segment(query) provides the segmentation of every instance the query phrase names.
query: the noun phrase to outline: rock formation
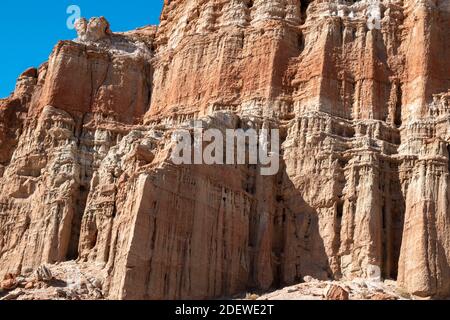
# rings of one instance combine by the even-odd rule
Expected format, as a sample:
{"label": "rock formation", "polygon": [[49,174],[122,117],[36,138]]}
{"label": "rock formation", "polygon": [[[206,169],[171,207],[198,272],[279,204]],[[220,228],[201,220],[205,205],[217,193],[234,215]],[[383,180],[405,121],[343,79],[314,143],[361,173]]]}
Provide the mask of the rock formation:
{"label": "rock formation", "polygon": [[[0,102],[0,276],[74,259],[80,264],[96,266],[107,275],[102,291],[109,299],[200,299],[230,296],[250,290],[266,290],[296,283],[308,275],[318,279],[397,279],[398,285],[414,297],[450,297],[450,216],[449,199],[450,107],[450,0],[364,0],[360,1],[310,0],[165,0],[160,26],[113,34],[104,18],[77,22],[78,40],[58,42],[46,64],[22,73],[12,96]],[[179,128],[191,129],[195,120],[201,120],[205,127],[222,129],[277,128],[281,133],[280,172],[274,176],[261,176],[256,165],[176,165],[171,162],[172,134]]]}

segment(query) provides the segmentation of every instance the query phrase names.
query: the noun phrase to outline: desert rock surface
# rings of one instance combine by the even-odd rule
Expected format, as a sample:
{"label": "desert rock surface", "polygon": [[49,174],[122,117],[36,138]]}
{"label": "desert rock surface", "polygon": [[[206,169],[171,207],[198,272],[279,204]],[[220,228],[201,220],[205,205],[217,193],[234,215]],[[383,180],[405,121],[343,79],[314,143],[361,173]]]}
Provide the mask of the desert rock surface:
{"label": "desert rock surface", "polygon": [[[450,158],[450,0],[373,0],[351,1],[319,0],[165,0],[160,26],[150,26],[124,33],[113,33],[104,17],[77,22],[78,40],[58,42],[48,61],[36,69],[28,69],[19,78],[13,95],[0,101],[0,278],[8,282],[1,296],[23,290],[44,290],[41,299],[53,294],[63,297],[110,299],[202,299],[226,297],[253,291],[266,292],[300,283],[300,291],[316,287],[302,280],[307,276],[321,282],[318,296],[344,297],[345,293],[336,288],[324,291],[334,281],[349,293],[349,298],[360,296],[356,278],[386,283],[377,298],[399,297],[397,290],[412,298],[445,298],[450,296]],[[178,128],[193,130],[193,120],[201,120],[205,128],[228,129],[279,129],[281,134],[280,169],[276,176],[262,176],[258,165],[176,165],[171,162],[172,135]],[[79,268],[86,287],[58,290],[43,280],[42,288],[23,282],[24,288],[14,288],[16,279],[45,265],[65,289],[72,282],[65,278]]]}

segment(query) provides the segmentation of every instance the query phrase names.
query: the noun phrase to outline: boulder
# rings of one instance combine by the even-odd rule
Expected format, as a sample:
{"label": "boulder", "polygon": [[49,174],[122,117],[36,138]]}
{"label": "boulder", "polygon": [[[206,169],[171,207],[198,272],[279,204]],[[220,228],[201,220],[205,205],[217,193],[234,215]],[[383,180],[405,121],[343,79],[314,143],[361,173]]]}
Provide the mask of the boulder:
{"label": "boulder", "polygon": [[326,288],[325,299],[328,300],[349,300],[349,292],[340,286],[336,285],[329,285],[327,289]]}

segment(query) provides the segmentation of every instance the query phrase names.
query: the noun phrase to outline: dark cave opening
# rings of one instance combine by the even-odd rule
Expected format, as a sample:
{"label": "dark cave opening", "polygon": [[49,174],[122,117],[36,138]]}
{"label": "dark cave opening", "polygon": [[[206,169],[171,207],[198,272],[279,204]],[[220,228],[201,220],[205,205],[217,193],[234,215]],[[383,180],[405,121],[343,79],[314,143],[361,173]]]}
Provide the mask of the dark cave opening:
{"label": "dark cave opening", "polygon": [[339,201],[337,204],[337,217],[339,220],[342,219],[343,215],[343,207],[344,203],[343,201]]}
{"label": "dark cave opening", "polygon": [[303,33],[302,33],[298,35],[298,48],[301,53],[304,50],[305,46],[305,38]]}
{"label": "dark cave opening", "polygon": [[313,1],[311,0],[300,0],[300,12],[301,24],[304,24],[306,20],[307,16],[307,10],[309,6],[309,4]]}
{"label": "dark cave opening", "polygon": [[450,172],[450,143],[448,146],[447,144],[448,159],[447,158],[448,162],[448,172]]}
{"label": "dark cave opening", "polygon": [[403,96],[401,85],[397,85],[397,89],[396,96],[397,94],[396,101],[396,107],[395,111],[394,124],[398,127],[400,127],[402,124],[402,94]]}

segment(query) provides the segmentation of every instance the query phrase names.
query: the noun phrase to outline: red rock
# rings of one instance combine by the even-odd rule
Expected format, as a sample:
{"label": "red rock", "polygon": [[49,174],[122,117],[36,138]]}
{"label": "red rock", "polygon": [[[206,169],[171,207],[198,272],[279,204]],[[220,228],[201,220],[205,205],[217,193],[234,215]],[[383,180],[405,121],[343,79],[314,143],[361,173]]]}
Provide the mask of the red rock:
{"label": "red rock", "polygon": [[17,281],[14,279],[9,279],[1,281],[0,286],[3,290],[12,290],[16,288],[17,286]]}
{"label": "red rock", "polygon": [[11,273],[8,273],[4,275],[3,280],[15,280],[16,276],[15,275]]}
{"label": "red rock", "polygon": [[[327,1],[257,0],[250,7],[246,1],[165,1],[160,26],[113,34],[106,19],[79,20],[79,40],[58,42],[48,62],[19,76],[14,94],[0,103],[0,271],[6,273],[74,259],[89,265],[102,265],[108,274],[104,287],[105,297],[124,299],[198,299],[232,296],[251,288],[266,290],[279,283],[291,284],[307,275],[317,280],[360,277],[375,280],[398,277],[399,285],[418,297],[450,297],[450,218],[448,204],[449,137],[448,126],[450,87],[450,38],[445,36],[450,21],[446,2],[384,0],[376,7],[364,0],[351,5]],[[200,118],[213,128],[279,127],[282,134],[282,167],[278,175],[264,178],[252,166],[176,166],[170,161],[171,135],[177,128],[190,127],[190,120]],[[368,28],[366,18],[368,10],[382,11],[381,30]]]}
{"label": "red rock", "polygon": [[336,285],[330,285],[327,290],[325,296],[326,300],[349,300],[349,295],[348,291],[347,291],[341,287]]}
{"label": "red rock", "polygon": [[27,290],[30,290],[34,288],[34,282],[30,282],[26,283],[25,287],[23,287]]}
{"label": "red rock", "polygon": [[21,74],[20,78],[27,77],[33,78],[37,78],[38,76],[38,70],[35,68],[30,68],[28,69]]}

